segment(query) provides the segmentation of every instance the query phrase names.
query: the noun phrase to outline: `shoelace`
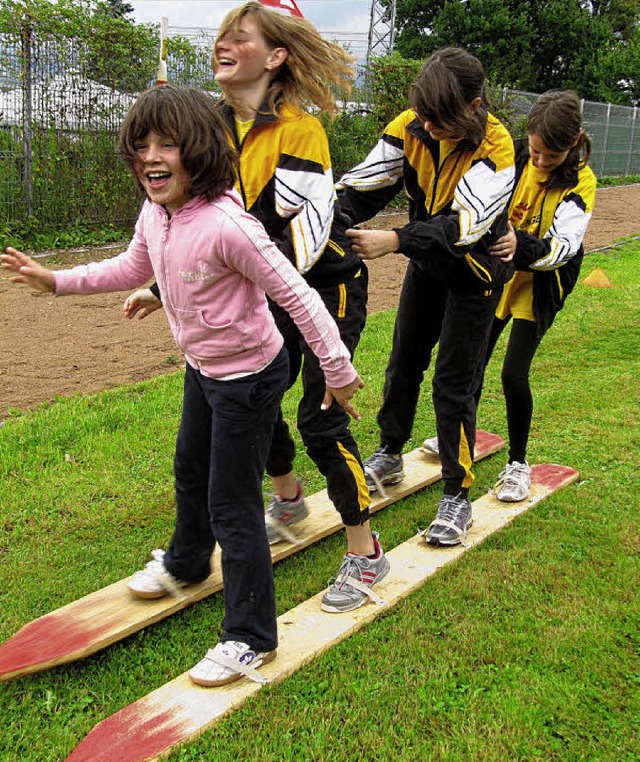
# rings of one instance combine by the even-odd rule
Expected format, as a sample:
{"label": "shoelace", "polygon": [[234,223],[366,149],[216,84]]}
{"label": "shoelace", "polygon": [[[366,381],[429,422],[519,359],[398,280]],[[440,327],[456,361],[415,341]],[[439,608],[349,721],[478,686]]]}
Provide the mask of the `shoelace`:
{"label": "shoelace", "polygon": [[465,542],[467,534],[467,529],[459,526],[456,521],[463,513],[463,509],[466,507],[465,502],[460,502],[457,496],[443,496],[440,503],[434,520],[428,529],[419,532],[420,536],[425,536],[433,525],[443,526],[454,531],[460,539],[460,543],[465,547],[469,547],[469,544]]}
{"label": "shoelace", "polygon": [[[269,682],[268,678],[258,673],[256,668],[263,664],[263,659],[257,656],[250,664],[243,663],[237,658],[230,657],[225,654],[219,649],[209,649],[203,660],[208,660],[233,672],[239,673],[245,676],[254,682],[263,684]],[[236,654],[239,653],[233,649]]]}
{"label": "shoelace", "polygon": [[[373,591],[370,586],[360,580],[359,577],[361,570],[360,564],[355,556],[346,555],[339,569],[338,574],[333,583],[340,590],[347,586],[354,588],[368,596],[373,601],[378,604],[383,604],[384,600]],[[355,577],[352,571],[356,572]]]}
{"label": "shoelace", "polygon": [[386,466],[391,456],[386,455],[383,451],[376,451],[369,459],[369,464],[364,467],[365,474],[370,477],[374,484],[376,489],[382,498],[387,499],[388,495],[380,478],[377,472],[378,468]]}
{"label": "shoelace", "polygon": [[462,513],[462,506],[466,508],[466,504],[459,501],[457,497],[449,496],[444,496],[441,501],[436,514],[436,520],[440,520],[454,522]]}
{"label": "shoelace", "polygon": [[508,490],[518,486],[522,478],[529,475],[529,468],[527,464],[515,462],[507,464],[499,476],[494,489],[495,493],[495,487],[506,487]]}

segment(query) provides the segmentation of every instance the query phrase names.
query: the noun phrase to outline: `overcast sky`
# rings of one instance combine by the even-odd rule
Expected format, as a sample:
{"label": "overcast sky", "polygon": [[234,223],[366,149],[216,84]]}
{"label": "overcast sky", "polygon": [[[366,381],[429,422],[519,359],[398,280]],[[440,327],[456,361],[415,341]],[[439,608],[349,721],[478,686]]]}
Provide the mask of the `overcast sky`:
{"label": "overcast sky", "polygon": [[[296,0],[301,12],[324,36],[335,39],[343,44],[356,56],[361,57],[366,51],[370,16],[371,0]],[[227,12],[234,7],[241,4],[242,0],[153,0],[127,0],[134,8],[134,17],[137,22],[146,23],[159,23],[161,16],[167,16],[170,28],[196,28],[200,27],[216,29]]]}

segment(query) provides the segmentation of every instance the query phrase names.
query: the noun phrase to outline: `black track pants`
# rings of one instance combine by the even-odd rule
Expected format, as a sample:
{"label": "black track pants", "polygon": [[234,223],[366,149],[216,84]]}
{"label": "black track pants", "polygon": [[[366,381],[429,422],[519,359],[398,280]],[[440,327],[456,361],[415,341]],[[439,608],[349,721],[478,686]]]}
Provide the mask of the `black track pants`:
{"label": "black track pants", "polygon": [[391,452],[400,452],[411,434],[420,387],[434,347],[439,342],[433,381],[433,399],[446,494],[455,494],[468,488],[474,479],[471,470],[475,440],[476,410],[475,393],[481,380],[490,331],[501,288],[485,293],[480,284],[474,289],[458,290],[421,263],[411,261],[407,268],[395,324],[393,346],[386,372],[383,404],[378,414],[382,445],[386,445]]}
{"label": "black track pants", "polygon": [[[290,360],[289,389],[302,373],[303,394],[298,406],[297,426],[308,453],[326,479],[328,496],[340,514],[343,524],[357,527],[368,520],[370,500],[364,477],[363,466],[357,445],[349,427],[349,415],[335,402],[327,412],[320,410],[326,386],[324,375],[314,354],[287,313],[276,305],[270,304],[279,329],[283,336]],[[365,324],[368,287],[368,273],[363,265],[359,276],[339,285],[316,289],[339,329],[342,340],[353,357]],[[274,430],[271,449],[267,463],[267,473],[271,476],[281,476],[292,471],[296,447],[280,411]]]}

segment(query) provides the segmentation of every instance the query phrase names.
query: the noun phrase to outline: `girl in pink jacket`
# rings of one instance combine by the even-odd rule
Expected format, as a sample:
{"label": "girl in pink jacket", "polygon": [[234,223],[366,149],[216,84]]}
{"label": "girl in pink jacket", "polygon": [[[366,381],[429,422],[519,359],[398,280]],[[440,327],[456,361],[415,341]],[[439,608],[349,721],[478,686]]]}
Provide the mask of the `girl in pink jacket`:
{"label": "girl in pink jacket", "polygon": [[318,296],[271,241],[260,223],[246,212],[233,188],[237,161],[211,96],[196,89],[165,86],[143,92],[127,115],[120,134],[120,152],[146,197],[129,249],[115,258],[63,271],[51,271],[11,247],[1,257],[2,267],[18,273],[10,280],[59,295],[131,290],[156,277],[171,330],[186,359],[183,408],[174,461],[177,517],[168,551],[153,551],[153,559],[130,579],[131,593],[144,599],[179,593],[183,586],[204,581],[211,573],[210,562],[215,543],[221,544],[225,607],[220,640],[189,673],[193,681],[206,687],[226,684],[244,676],[262,682],[256,669],[276,656],[277,632],[271,560],[265,527],[262,482],[271,434],[288,378],[288,356],[267,304],[266,293],[289,313],[318,358],[328,383],[322,409],[336,402],[355,418],[360,418],[349,400],[363,386],[332,319]]}

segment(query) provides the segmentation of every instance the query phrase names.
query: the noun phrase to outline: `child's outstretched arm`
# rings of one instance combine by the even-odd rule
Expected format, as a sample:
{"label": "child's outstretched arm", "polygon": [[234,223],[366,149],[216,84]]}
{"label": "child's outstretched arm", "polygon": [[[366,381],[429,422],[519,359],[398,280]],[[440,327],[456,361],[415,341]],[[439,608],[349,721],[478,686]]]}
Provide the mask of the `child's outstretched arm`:
{"label": "child's outstretched arm", "polygon": [[43,292],[53,293],[55,290],[55,279],[52,271],[36,262],[26,255],[12,247],[5,248],[5,254],[0,255],[0,260],[2,264],[2,268],[18,273],[16,276],[10,278],[10,282],[24,284]]}

